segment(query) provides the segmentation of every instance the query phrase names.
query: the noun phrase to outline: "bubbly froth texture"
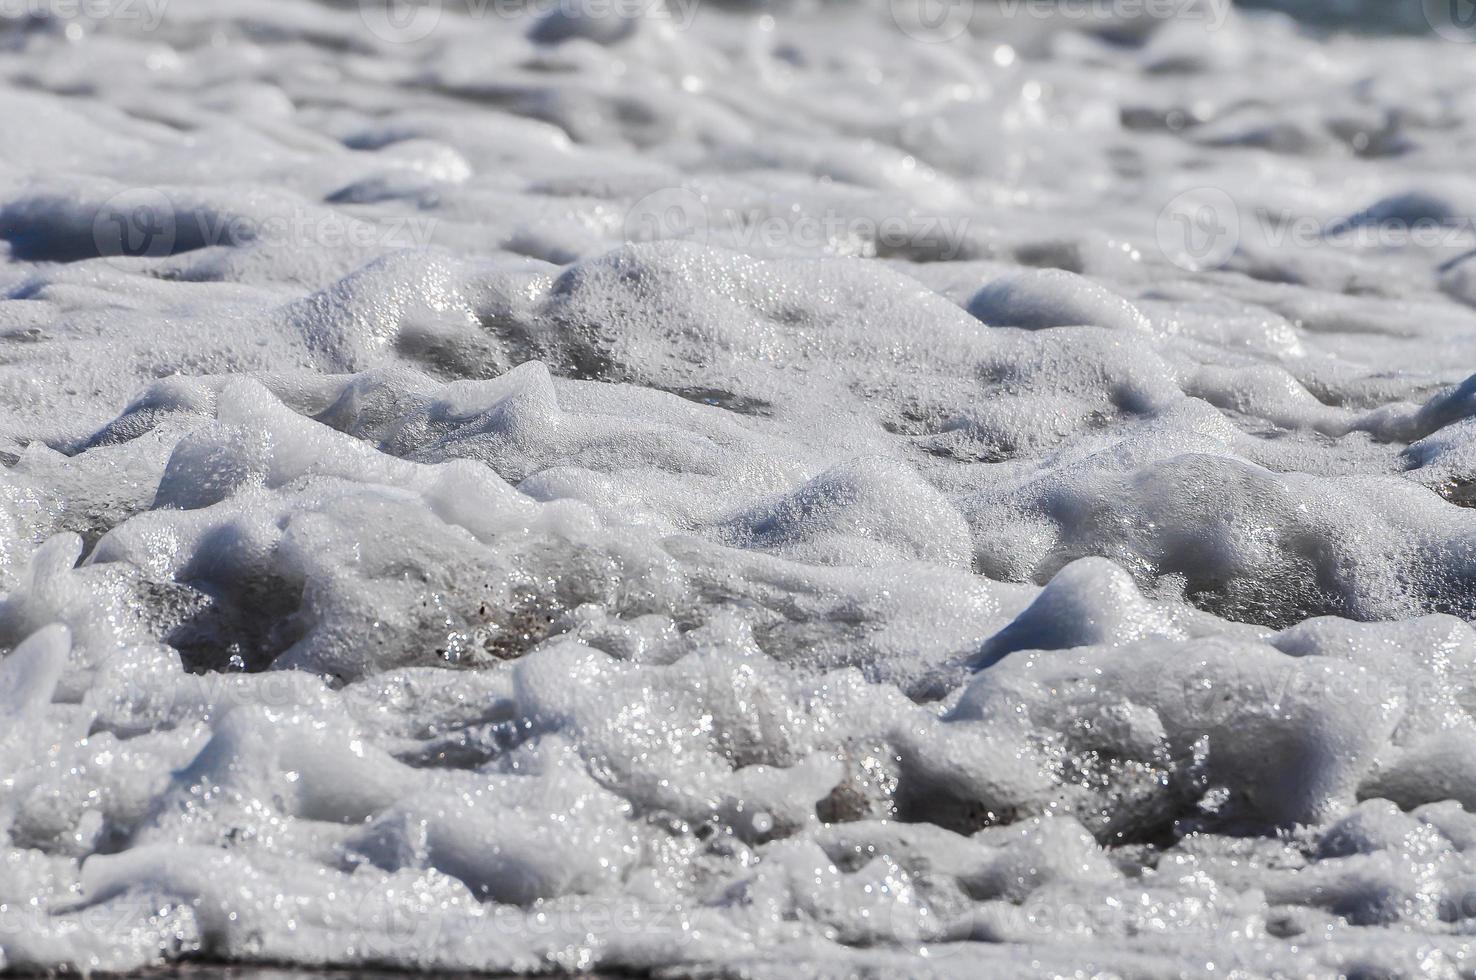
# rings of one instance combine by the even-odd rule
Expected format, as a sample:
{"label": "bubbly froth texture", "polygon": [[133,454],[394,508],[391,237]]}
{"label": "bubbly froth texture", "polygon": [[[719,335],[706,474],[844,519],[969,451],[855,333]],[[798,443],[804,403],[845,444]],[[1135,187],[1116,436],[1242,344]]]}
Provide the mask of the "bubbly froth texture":
{"label": "bubbly froth texture", "polygon": [[129,972],[181,962],[502,973],[592,972],[670,977],[1467,977],[1476,969],[1476,189],[1476,12],[1466,0],[1233,5],[1224,0],[30,0],[0,6],[0,962],[5,972]]}

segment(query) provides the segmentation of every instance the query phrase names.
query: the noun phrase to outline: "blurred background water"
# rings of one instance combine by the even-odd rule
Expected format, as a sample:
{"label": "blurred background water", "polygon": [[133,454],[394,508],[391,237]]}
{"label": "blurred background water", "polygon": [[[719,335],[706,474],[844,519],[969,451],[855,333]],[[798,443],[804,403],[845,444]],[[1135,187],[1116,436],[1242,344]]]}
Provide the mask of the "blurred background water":
{"label": "blurred background water", "polygon": [[1415,34],[1454,28],[1468,34],[1476,27],[1476,0],[1234,0],[1237,6],[1247,9],[1268,9],[1286,13],[1304,23],[1323,29],[1356,31],[1361,32]]}

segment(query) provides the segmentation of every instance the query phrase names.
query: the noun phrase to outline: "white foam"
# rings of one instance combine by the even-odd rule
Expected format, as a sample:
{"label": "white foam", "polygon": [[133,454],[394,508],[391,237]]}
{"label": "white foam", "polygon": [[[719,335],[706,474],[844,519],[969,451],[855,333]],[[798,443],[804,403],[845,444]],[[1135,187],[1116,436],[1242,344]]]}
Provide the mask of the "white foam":
{"label": "white foam", "polygon": [[137,970],[180,960],[442,970],[952,976],[1082,972],[1122,975],[1465,975],[1476,896],[1476,547],[1476,342],[1469,50],[1435,37],[1324,36],[1216,3],[1095,21],[1029,4],[974,4],[968,23],[909,19],[905,4],[416,6],[204,0],[139,17],[5,19],[0,157],[0,738],[0,965],[25,970]]}

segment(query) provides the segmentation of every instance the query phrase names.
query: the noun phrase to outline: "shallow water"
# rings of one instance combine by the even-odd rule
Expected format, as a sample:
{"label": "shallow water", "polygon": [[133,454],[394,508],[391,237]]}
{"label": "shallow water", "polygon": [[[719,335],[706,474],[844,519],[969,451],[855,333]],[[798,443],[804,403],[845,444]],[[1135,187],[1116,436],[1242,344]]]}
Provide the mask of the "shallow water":
{"label": "shallow water", "polygon": [[1476,577],[1476,195],[1472,39],[1428,5],[1378,22],[1304,4],[1304,21],[1212,3],[1048,5],[438,4],[409,8],[290,0],[0,9],[0,241],[0,772],[0,949],[7,970],[153,970],[181,961],[462,972],[611,971],[671,975],[1468,975],[1476,912]]}

